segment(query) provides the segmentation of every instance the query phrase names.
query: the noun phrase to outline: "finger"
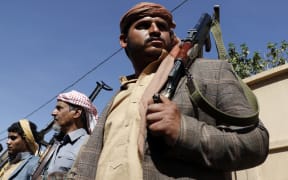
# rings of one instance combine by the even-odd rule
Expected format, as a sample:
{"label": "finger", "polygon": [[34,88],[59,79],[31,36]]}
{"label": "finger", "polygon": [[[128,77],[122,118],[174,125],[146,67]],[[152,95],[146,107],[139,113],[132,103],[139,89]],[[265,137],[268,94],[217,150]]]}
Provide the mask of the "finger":
{"label": "finger", "polygon": [[148,128],[153,135],[163,135],[164,133],[164,129],[166,128],[163,128],[163,123],[160,119],[159,121],[155,121],[154,123],[148,125]]}
{"label": "finger", "polygon": [[180,125],[176,123],[172,123],[168,121],[162,120],[157,122],[156,122],[148,126],[149,131],[152,135],[157,136],[162,136],[164,137],[167,144],[173,145],[177,140],[179,136],[180,129]]}
{"label": "finger", "polygon": [[156,112],[154,113],[150,113],[146,115],[146,120],[148,125],[149,125],[161,120],[163,116],[162,116],[160,112]]}
{"label": "finger", "polygon": [[166,104],[171,102],[168,98],[162,95],[160,95],[160,99],[162,103]]}

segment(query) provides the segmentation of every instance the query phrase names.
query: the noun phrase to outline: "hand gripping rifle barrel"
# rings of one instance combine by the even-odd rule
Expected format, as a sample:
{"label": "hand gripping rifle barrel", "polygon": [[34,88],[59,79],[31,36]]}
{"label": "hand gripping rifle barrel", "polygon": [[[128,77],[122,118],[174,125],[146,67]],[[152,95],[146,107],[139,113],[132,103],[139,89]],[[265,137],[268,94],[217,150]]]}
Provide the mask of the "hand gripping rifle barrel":
{"label": "hand gripping rifle barrel", "polygon": [[[211,47],[210,34],[210,30],[212,22],[212,17],[207,13],[203,13],[198,22],[193,29],[188,31],[188,36],[184,39],[182,41],[180,46],[180,50],[174,61],[174,65],[168,76],[168,78],[164,90],[160,93],[164,96],[170,99],[172,98],[175,92],[177,86],[181,78],[185,73],[185,68],[189,68],[189,66],[193,63],[195,59],[202,56],[202,51],[204,44],[206,52],[210,51]],[[160,102],[159,94],[152,97],[155,103]]]}

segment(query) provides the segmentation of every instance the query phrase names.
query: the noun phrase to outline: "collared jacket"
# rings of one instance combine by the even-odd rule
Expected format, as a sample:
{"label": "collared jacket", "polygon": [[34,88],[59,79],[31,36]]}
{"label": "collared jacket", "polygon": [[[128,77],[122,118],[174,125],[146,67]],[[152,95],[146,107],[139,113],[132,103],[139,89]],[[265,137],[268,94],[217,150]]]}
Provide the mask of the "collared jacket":
{"label": "collared jacket", "polygon": [[31,154],[28,152],[23,152],[25,153],[21,153],[21,159],[23,160],[20,165],[16,168],[10,176],[8,180],[27,180],[31,179],[32,175],[36,168],[38,164],[39,158],[38,156],[35,156]]}
{"label": "collared jacket", "polygon": [[86,142],[89,136],[84,128],[80,128],[71,132],[64,136],[63,140],[60,142],[57,148],[54,152],[52,157],[49,163],[47,171],[48,175],[51,173],[60,172],[68,172],[73,164],[82,145],[82,144]]}
{"label": "collared jacket", "polygon": [[[187,86],[187,78],[185,75],[178,85],[174,96],[172,100],[176,103],[181,112],[181,127],[179,139],[173,147],[166,145],[162,139],[153,137],[148,134],[147,137],[144,152],[144,158],[142,163],[143,171],[143,179],[147,180],[176,179],[209,180],[220,180],[231,179],[231,172],[234,171],[254,167],[264,162],[268,154],[269,146],[269,133],[261,121],[251,126],[232,126],[222,119],[208,114],[191,102],[189,90]],[[246,98],[243,94],[243,90],[230,64],[225,61],[207,60],[200,60],[195,62],[189,70],[192,78],[196,78],[202,93],[211,103],[223,111],[228,112],[234,115],[249,115],[253,111]],[[95,175],[97,171],[97,165],[103,145],[103,141],[104,127],[107,114],[110,105],[108,104],[101,117],[97,123],[96,127],[88,141],[82,148],[80,153],[72,169],[68,174],[68,179],[77,179],[86,180],[95,179]],[[197,69],[197,74],[193,73],[193,69]]]}

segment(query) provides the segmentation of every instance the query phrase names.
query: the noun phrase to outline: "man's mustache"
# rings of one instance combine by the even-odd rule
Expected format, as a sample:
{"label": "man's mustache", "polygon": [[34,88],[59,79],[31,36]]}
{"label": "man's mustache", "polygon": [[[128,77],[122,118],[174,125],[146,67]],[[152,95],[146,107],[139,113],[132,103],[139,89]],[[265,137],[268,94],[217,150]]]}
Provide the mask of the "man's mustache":
{"label": "man's mustache", "polygon": [[150,37],[144,41],[146,42],[144,43],[147,43],[155,40],[160,41],[164,43],[164,40],[162,38],[158,37]]}

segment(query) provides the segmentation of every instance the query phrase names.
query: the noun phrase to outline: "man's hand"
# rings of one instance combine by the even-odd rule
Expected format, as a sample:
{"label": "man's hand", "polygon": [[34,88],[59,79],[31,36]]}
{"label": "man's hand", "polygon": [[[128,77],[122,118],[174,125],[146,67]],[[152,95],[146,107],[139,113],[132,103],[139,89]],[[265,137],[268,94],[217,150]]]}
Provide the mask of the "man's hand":
{"label": "man's hand", "polygon": [[59,179],[63,180],[62,179],[64,180],[67,174],[66,172],[54,172],[48,175],[48,180],[59,180],[57,179],[61,180]]}
{"label": "man's hand", "polygon": [[176,142],[180,133],[181,121],[181,115],[179,110],[175,103],[171,101],[167,98],[163,96],[160,96],[161,103],[154,103],[152,99],[149,101],[148,106],[146,117],[147,122],[147,126],[153,136],[163,136],[165,140],[168,145],[174,145]]}

